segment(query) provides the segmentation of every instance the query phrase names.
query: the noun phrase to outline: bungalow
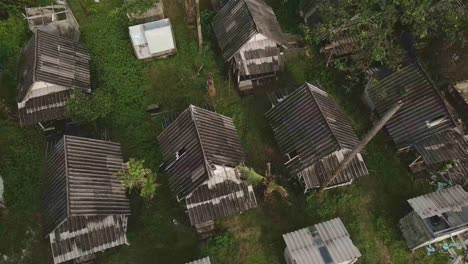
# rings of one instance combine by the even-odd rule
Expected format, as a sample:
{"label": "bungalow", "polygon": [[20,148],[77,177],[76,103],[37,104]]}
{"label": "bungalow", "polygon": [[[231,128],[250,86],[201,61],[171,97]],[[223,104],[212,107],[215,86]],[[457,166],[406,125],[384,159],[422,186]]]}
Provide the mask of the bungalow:
{"label": "bungalow", "polygon": [[230,63],[238,85],[241,92],[251,92],[255,84],[264,79],[274,77],[276,73],[283,70],[283,55],[280,49],[281,47],[286,48],[287,40],[273,11],[263,0],[231,0],[218,12],[213,21],[213,29],[224,59],[225,61]]}
{"label": "bungalow", "polygon": [[159,140],[164,161],[161,167],[169,176],[169,185],[179,201],[185,200],[186,206],[191,223],[202,236],[206,236],[214,230],[214,221],[223,217],[239,213],[257,207],[257,203],[252,186],[247,184],[243,181],[240,173],[236,167],[245,162],[245,155],[232,119],[214,112],[191,105],[174,120],[159,136]]}
{"label": "bungalow", "polygon": [[130,213],[130,207],[125,191],[116,175],[117,172],[122,171],[125,167],[122,157],[120,144],[105,141],[66,135],[52,147],[48,151],[45,173],[42,183],[43,200],[45,223],[44,229],[46,237],[50,242],[53,258],[55,264],[89,257],[96,253],[121,245],[128,244],[126,236],[128,217]]}
{"label": "bungalow", "polygon": [[65,118],[65,105],[75,89],[90,93],[91,91],[90,73],[89,66],[90,56],[87,49],[81,44],[65,37],[55,35],[39,30],[37,30],[24,48],[19,66],[18,75],[18,102],[19,118],[21,126],[26,126]]}
{"label": "bungalow", "polygon": [[468,193],[463,190],[461,186],[457,185],[451,187],[407,200],[413,209],[413,211],[400,220],[400,227],[408,246],[412,251],[449,238],[468,231]]}
{"label": "bungalow", "polygon": [[324,264],[328,263],[345,264],[351,264],[356,262],[361,256],[359,249],[353,243],[348,232],[340,218],[336,218],[331,220],[292,232],[282,235],[286,245],[284,253],[285,259],[287,264]]}
{"label": "bungalow", "polygon": [[205,257],[205,258],[193,261],[186,263],[187,264],[211,264],[210,259],[209,257]]}
{"label": "bungalow", "polygon": [[66,4],[60,5],[55,4],[50,6],[25,8],[25,17],[28,22],[29,28],[33,33],[37,30],[41,30],[54,35],[58,35],[66,37],[76,41],[80,40],[80,32],[79,25],[77,21],[72,12]]}
{"label": "bungalow", "polygon": [[401,151],[411,149],[415,143],[426,138],[441,132],[456,129],[456,123],[448,106],[438,92],[430,78],[420,65],[412,64],[379,79],[371,78],[365,89],[364,98],[370,109],[375,111],[380,115],[384,114],[392,105],[401,100],[404,103],[400,110],[389,120],[385,127],[389,135],[397,147]]}
{"label": "bungalow", "polygon": [[[324,91],[313,85],[307,83],[292,92],[272,102],[274,106],[265,114],[272,128],[282,154],[286,160],[285,165],[291,175],[295,175],[305,183],[305,191],[319,188],[330,180],[347,154],[351,152],[358,144],[359,140],[352,127],[351,122],[332,97]],[[346,168],[326,189],[351,184],[354,179],[369,174],[361,153],[358,153]]]}

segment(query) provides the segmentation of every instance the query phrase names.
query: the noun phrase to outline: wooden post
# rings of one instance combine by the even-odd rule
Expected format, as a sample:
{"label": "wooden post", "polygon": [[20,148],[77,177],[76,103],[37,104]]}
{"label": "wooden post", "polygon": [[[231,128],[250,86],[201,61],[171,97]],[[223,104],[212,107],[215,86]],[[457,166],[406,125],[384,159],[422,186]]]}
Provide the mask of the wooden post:
{"label": "wooden post", "polygon": [[201,49],[203,45],[203,39],[201,27],[200,7],[199,1],[200,0],[195,0],[196,4],[196,8],[195,6],[196,12],[196,19],[197,27],[198,39],[198,43],[199,49]]}
{"label": "wooden post", "polygon": [[396,113],[401,107],[402,107],[403,103],[400,99],[390,110],[388,110],[375,126],[366,135],[350,154],[346,156],[346,157],[341,163],[333,175],[328,181],[327,183],[322,186],[319,191],[321,194],[347,166],[352,160],[375,136],[381,129]]}

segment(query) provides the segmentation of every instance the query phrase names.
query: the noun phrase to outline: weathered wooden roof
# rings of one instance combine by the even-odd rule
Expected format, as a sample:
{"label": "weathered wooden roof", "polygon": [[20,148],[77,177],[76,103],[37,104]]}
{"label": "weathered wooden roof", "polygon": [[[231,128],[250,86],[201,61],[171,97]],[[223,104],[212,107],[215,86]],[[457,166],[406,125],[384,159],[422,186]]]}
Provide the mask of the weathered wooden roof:
{"label": "weathered wooden roof", "polygon": [[468,160],[468,136],[464,136],[456,131],[452,130],[448,130],[443,132],[432,135],[424,139],[417,142],[414,146],[425,162],[427,164],[432,164],[459,159],[464,159]]}
{"label": "weathered wooden roof", "polygon": [[197,260],[186,263],[187,264],[211,264],[210,259],[209,257],[207,257]]}
{"label": "weathered wooden roof", "polygon": [[226,61],[230,60],[239,49],[256,34],[259,33],[285,47],[286,40],[272,8],[267,5],[263,0],[231,0],[218,12],[213,21],[213,28],[223,57]]}
{"label": "weathered wooden roof", "polygon": [[460,212],[462,208],[468,206],[468,193],[464,191],[460,185],[456,185],[445,189],[410,199],[409,198],[408,202],[419,216],[424,219],[434,216],[440,215],[447,212]]}
{"label": "weathered wooden roof", "polygon": [[111,142],[71,136],[64,136],[54,147],[47,156],[45,175],[43,179],[42,187],[45,223],[45,231],[47,235],[69,217],[78,216],[130,215],[129,203],[124,190],[116,174],[124,169],[124,165],[121,152],[120,144]]}
{"label": "weathered wooden roof", "polygon": [[[308,175],[312,179],[305,179],[306,183],[322,183],[325,178],[329,178],[333,173],[329,174],[336,168],[337,156],[331,156],[336,152],[353,149],[359,142],[349,119],[331,96],[324,91],[310,84],[306,83],[273,106],[266,114],[268,120],[272,128],[282,154],[291,158],[285,165],[292,174],[300,176]],[[368,174],[364,163],[359,161],[360,154],[352,163],[358,167],[350,166],[342,175],[341,182],[350,176],[354,178]]]}
{"label": "weathered wooden roof", "polygon": [[353,243],[348,232],[340,218],[337,218],[321,223],[289,233],[282,235],[291,256],[297,264],[312,264],[343,263],[358,259],[361,255],[360,251]]}
{"label": "weathered wooden roof", "polygon": [[81,44],[67,38],[51,34],[37,30],[25,48],[19,70],[18,95],[18,102],[23,101],[30,90],[33,82],[44,82],[70,88],[77,88],[85,90],[89,92],[91,90],[89,65],[90,57],[88,50]]}
{"label": "weathered wooden roof", "polygon": [[51,233],[49,238],[51,246],[53,258],[55,264],[65,262],[85,256],[103,251],[107,249],[126,244],[128,244],[126,236],[128,216],[122,215],[109,215],[107,216],[72,216],[62,223],[55,231]]}
{"label": "weathered wooden roof", "polygon": [[174,193],[181,199],[188,195],[209,178],[212,165],[217,165],[234,167],[245,161],[245,155],[238,135],[232,119],[217,113],[191,105],[188,109],[178,116],[176,120],[169,125],[159,136],[159,140],[164,161],[164,168],[170,176],[169,179],[169,184]]}
{"label": "weathered wooden roof", "polygon": [[231,180],[224,180],[210,186],[209,184],[204,184],[200,186],[186,198],[186,204],[191,224],[194,226],[200,224],[210,221],[220,219],[227,216],[240,213],[257,207],[257,203],[253,188],[253,187],[243,182],[238,183]]}
{"label": "weathered wooden roof", "polygon": [[381,115],[391,108],[397,101],[402,100],[404,104],[398,112],[390,119],[386,125],[386,129],[398,148],[405,148],[426,137],[456,127],[453,119],[446,105],[429,78],[422,68],[418,65],[412,64],[378,81],[372,80],[366,88],[366,94],[372,107]]}
{"label": "weathered wooden roof", "polygon": [[56,92],[42,96],[32,98],[28,100],[22,108],[18,108],[20,125],[23,126],[27,126],[36,124],[42,122],[61,119],[65,118],[65,107],[66,103],[72,94],[72,90],[66,90],[64,91]]}

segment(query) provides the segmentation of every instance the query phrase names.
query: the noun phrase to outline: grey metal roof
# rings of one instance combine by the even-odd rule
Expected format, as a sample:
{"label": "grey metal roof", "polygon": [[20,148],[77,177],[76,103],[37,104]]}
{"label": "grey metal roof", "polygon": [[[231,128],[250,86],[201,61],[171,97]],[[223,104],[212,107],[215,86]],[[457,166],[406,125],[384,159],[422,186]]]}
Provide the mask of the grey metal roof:
{"label": "grey metal roof", "polygon": [[432,240],[434,237],[433,233],[429,229],[422,218],[414,211],[403,217],[400,221],[400,228],[407,244],[408,248],[412,249],[417,247],[427,242]]}
{"label": "grey metal roof", "polygon": [[[349,119],[331,96],[324,91],[310,84],[306,83],[275,104],[265,115],[268,120],[283,155],[291,157],[285,164],[291,174],[301,177],[306,176],[310,178],[305,180],[307,186],[322,185],[326,179],[331,178],[339,158],[339,154],[344,154],[353,149],[359,142]],[[337,184],[347,182],[351,179],[369,174],[360,154],[347,169],[335,182]]]}
{"label": "grey metal roof", "polygon": [[224,166],[234,167],[244,162],[246,158],[238,135],[232,119],[217,113],[194,106],[190,106],[158,136],[164,161],[164,168],[170,176],[169,181],[170,189],[181,199],[188,195],[209,178],[211,171],[210,166],[214,164]]}
{"label": "grey metal roof", "polygon": [[76,216],[130,215],[129,201],[116,173],[125,169],[122,157],[120,144],[111,142],[72,136],[64,136],[54,147],[47,156],[45,175],[43,179],[42,186],[45,222],[45,233],[48,234],[69,217]]}
{"label": "grey metal roof", "polygon": [[424,219],[434,216],[440,215],[447,212],[460,212],[464,206],[468,206],[468,193],[464,191],[460,185],[456,185],[445,189],[414,198],[408,200],[408,202],[419,216]]}
{"label": "grey metal roof", "polygon": [[23,54],[22,62],[20,63],[18,89],[18,101],[22,101],[30,90],[33,83],[41,81],[70,88],[77,88],[90,91],[90,73],[89,66],[90,56],[88,50],[81,44],[67,38],[37,30],[27,45]]}
{"label": "grey metal roof", "polygon": [[215,17],[212,24],[223,57],[226,61],[230,60],[241,47],[256,34],[260,33],[280,45],[285,46],[286,40],[272,8],[267,5],[263,0],[231,0],[221,9]]}
{"label": "grey metal roof", "polygon": [[42,96],[32,98],[28,100],[23,108],[18,108],[20,125],[25,126],[33,125],[42,122],[61,119],[65,118],[65,107],[66,103],[72,94],[72,90],[64,90],[66,91],[56,92]]}
{"label": "grey metal roof", "polygon": [[242,47],[241,52],[236,53],[234,56],[236,66],[239,71],[240,76],[252,76],[254,79],[257,75],[260,77],[270,73],[274,74],[275,73],[283,70],[284,63],[282,55],[280,50],[275,43],[268,39],[252,42],[247,43]]}
{"label": "grey metal roof", "polygon": [[186,199],[186,203],[190,221],[193,226],[210,221],[215,220],[231,215],[243,212],[258,207],[257,203],[253,188],[253,187],[242,182],[238,183],[231,180],[225,180],[209,186],[209,184],[204,184],[200,186]]}
{"label": "grey metal roof", "polygon": [[207,257],[197,260],[186,263],[187,264],[211,264],[210,259],[209,257]]}
{"label": "grey metal roof", "polygon": [[345,227],[340,218],[337,218],[321,223],[289,233],[282,235],[291,256],[297,264],[318,264],[341,263],[358,259],[361,255],[360,251],[353,243],[348,232]]}
{"label": "grey metal roof", "polygon": [[422,157],[426,164],[431,164],[459,159],[468,159],[468,138],[454,130],[446,131],[432,135],[424,139],[419,141],[415,144],[415,148]]}
{"label": "grey metal roof", "polygon": [[69,218],[58,227],[55,231],[51,233],[49,238],[51,246],[54,263],[61,263],[106,250],[107,249],[126,244],[128,244],[126,236],[128,216],[122,215],[110,215],[108,216],[74,216]]}
{"label": "grey metal roof", "polygon": [[386,129],[395,143],[400,148],[404,148],[409,146],[416,142],[429,136],[455,127],[455,124],[449,111],[443,100],[422,68],[418,65],[412,64],[378,81],[374,80],[370,82],[366,88],[366,95],[371,104],[379,114],[383,114],[392,107],[392,105],[401,100],[405,103],[402,107],[389,121],[386,125]]}

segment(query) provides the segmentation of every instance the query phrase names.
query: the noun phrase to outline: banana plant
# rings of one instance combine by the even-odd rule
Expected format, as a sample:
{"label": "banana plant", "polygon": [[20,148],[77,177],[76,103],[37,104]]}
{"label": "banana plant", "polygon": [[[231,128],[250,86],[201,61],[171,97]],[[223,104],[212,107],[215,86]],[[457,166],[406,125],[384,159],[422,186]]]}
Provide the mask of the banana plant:
{"label": "banana plant", "polygon": [[261,185],[265,187],[264,196],[265,200],[269,200],[269,199],[273,198],[273,194],[276,193],[280,195],[284,199],[288,199],[288,193],[286,189],[282,186],[276,183],[275,179],[271,173],[271,164],[267,162],[267,169],[264,176],[258,173],[252,168],[244,166],[239,166],[238,168],[241,173],[246,177],[246,181],[250,184],[255,187]]}

